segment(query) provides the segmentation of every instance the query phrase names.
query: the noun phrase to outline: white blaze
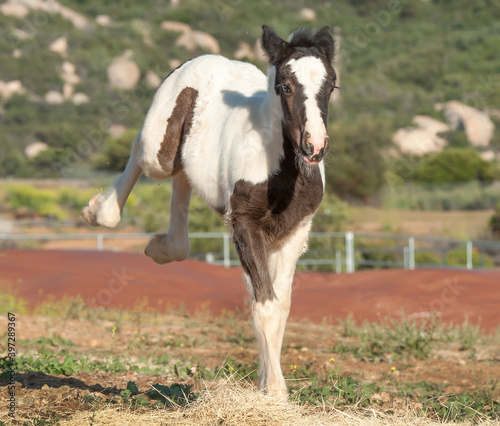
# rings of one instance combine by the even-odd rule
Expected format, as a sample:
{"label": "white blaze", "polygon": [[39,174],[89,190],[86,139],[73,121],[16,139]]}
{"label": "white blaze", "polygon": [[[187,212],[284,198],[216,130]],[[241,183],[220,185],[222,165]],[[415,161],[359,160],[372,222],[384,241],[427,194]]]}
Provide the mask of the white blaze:
{"label": "white blaze", "polygon": [[295,75],[299,84],[303,86],[306,98],[305,105],[306,117],[305,131],[311,134],[310,142],[314,145],[316,154],[324,145],[324,140],[327,133],[317,102],[316,97],[322,85],[327,74],[324,64],[319,58],[311,56],[308,56],[297,59],[291,59],[288,64]]}

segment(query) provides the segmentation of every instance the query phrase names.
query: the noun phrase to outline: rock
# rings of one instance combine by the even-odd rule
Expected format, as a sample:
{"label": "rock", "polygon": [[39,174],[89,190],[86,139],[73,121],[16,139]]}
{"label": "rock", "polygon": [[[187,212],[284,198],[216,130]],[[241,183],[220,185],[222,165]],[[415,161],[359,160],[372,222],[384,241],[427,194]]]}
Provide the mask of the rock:
{"label": "rock", "polygon": [[175,46],[185,47],[188,51],[193,52],[197,50],[198,47],[208,51],[213,54],[220,54],[220,47],[218,41],[211,35],[205,32],[192,30],[189,25],[173,21],[165,21],[161,24],[161,28],[173,32],[181,32],[181,34],[175,41]]}
{"label": "rock", "polygon": [[54,41],[50,44],[49,49],[51,51],[59,54],[64,57],[66,56],[67,52],[67,46],[68,46],[66,37],[59,37]]}
{"label": "rock", "polygon": [[49,147],[46,143],[38,141],[37,141],[30,144],[25,148],[24,153],[27,158],[33,158],[40,154],[41,152],[46,151]]}
{"label": "rock", "polygon": [[24,18],[29,12],[29,8],[22,4],[9,2],[8,3],[4,3],[0,5],[0,13],[1,13],[6,16],[13,16],[19,18]]}
{"label": "rock", "polygon": [[268,58],[263,49],[262,48],[261,42],[260,39],[258,39],[255,44],[254,49],[255,55],[257,60],[261,62],[266,63],[268,62]]}
{"label": "rock", "polygon": [[148,71],[145,76],[145,84],[150,88],[156,88],[160,86],[162,82],[161,78],[154,72],[152,71]]}
{"label": "rock", "polygon": [[464,104],[458,101],[450,101],[443,104],[435,104],[436,110],[444,110],[444,115],[451,127],[456,130],[461,128],[465,131],[468,141],[473,145],[477,147],[484,147],[488,146],[493,136],[495,126],[487,114],[477,109]]}
{"label": "rock", "polygon": [[124,125],[118,124],[112,124],[107,130],[108,134],[115,138],[119,136],[124,133],[127,129]]}
{"label": "rock", "polygon": [[48,104],[61,104],[64,102],[64,98],[63,94],[54,90],[50,90],[52,91],[47,92],[44,98],[45,100]]}
{"label": "rock", "polygon": [[26,92],[26,91],[22,84],[20,80],[14,80],[9,82],[5,82],[1,80],[0,81],[0,96],[5,99],[9,99],[12,95],[17,94],[22,94]]}
{"label": "rock", "polygon": [[480,157],[485,161],[492,161],[496,159],[497,159],[497,155],[494,150],[489,150],[480,153]]}
{"label": "rock", "polygon": [[12,56],[17,59],[18,57],[19,59],[22,55],[22,51],[20,49],[16,49],[12,52]]}
{"label": "rock", "polygon": [[110,26],[112,22],[112,21],[109,15],[99,15],[97,16],[96,16],[95,20],[99,25],[104,26]]}
{"label": "rock", "polygon": [[88,27],[88,22],[86,17],[67,7],[62,5],[55,0],[11,0],[1,6],[5,7],[12,8],[12,4],[20,10],[19,6],[29,10],[36,11],[40,10],[52,14],[60,14],[62,18],[69,20],[77,29],[84,29]]}
{"label": "rock", "polygon": [[415,125],[420,128],[428,131],[436,135],[439,133],[450,131],[450,126],[443,122],[433,118],[429,116],[420,115],[416,115],[412,120]]}
{"label": "rock", "polygon": [[74,85],[68,83],[64,83],[63,86],[63,91],[62,91],[64,99],[70,99],[73,94],[74,90]]}
{"label": "rock", "polygon": [[250,60],[255,60],[256,56],[252,48],[248,43],[240,41],[238,47],[234,54],[235,59],[241,60],[242,59],[247,58]]}
{"label": "rock", "polygon": [[72,98],[72,102],[77,105],[90,102],[90,98],[86,94],[81,92],[76,92],[78,93],[73,94]]}
{"label": "rock", "polygon": [[183,33],[190,32],[192,31],[191,27],[187,24],[181,22],[171,21],[165,21],[161,23],[161,28],[164,30],[174,32],[179,32]]}
{"label": "rock", "polygon": [[58,71],[61,78],[64,82],[70,84],[74,85],[80,83],[81,81],[80,77],[76,74],[76,67],[73,63],[66,61],[61,65],[61,66]]}
{"label": "rock", "polygon": [[392,139],[394,143],[403,154],[423,155],[428,153],[439,152],[446,146],[447,142],[446,140],[425,129],[417,128],[407,128],[403,129],[398,129]]}
{"label": "rock", "polygon": [[303,19],[304,21],[308,21],[310,22],[315,20],[316,18],[316,12],[312,9],[308,8],[304,8],[300,10],[299,14],[302,20]]}
{"label": "rock", "polygon": [[220,46],[217,40],[211,35],[207,33],[199,31],[193,31],[194,39],[197,46],[206,50],[213,54],[220,54],[221,52]]}
{"label": "rock", "polygon": [[169,66],[171,69],[175,69],[179,67],[182,63],[182,61],[177,59],[173,59],[169,61]]}
{"label": "rock", "polygon": [[112,88],[123,90],[132,90],[137,84],[140,77],[140,70],[138,66],[131,58],[134,53],[130,50],[126,50],[121,56],[114,59],[107,69],[108,82]]}

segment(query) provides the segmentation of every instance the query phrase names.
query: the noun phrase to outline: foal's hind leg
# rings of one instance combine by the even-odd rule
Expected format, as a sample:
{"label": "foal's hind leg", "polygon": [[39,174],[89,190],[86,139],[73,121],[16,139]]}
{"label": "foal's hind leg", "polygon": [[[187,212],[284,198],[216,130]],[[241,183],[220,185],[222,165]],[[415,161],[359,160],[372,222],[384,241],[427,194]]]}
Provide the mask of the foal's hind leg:
{"label": "foal's hind leg", "polygon": [[117,225],[121,218],[121,214],[126,201],[135,183],[142,173],[142,169],[138,164],[138,157],[141,132],[135,139],[132,148],[130,157],[126,167],[123,173],[107,191],[103,194],[100,193],[93,196],[89,201],[89,205],[82,210],[81,215],[84,220],[91,225],[96,226],[100,225],[109,228],[113,228]]}
{"label": "foal's hind leg", "polygon": [[145,254],[154,260],[157,264],[163,264],[174,261],[180,261],[186,259],[189,254],[188,221],[188,213],[191,194],[191,186],[184,172],[182,171],[172,177],[172,187],[171,210],[169,230],[166,234],[158,234],[152,238],[145,250]]}

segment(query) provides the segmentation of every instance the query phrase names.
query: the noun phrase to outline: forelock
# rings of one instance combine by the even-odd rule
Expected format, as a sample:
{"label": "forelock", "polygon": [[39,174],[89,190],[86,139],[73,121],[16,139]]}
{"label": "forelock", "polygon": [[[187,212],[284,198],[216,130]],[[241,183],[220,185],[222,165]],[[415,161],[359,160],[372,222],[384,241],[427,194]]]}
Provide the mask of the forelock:
{"label": "forelock", "polygon": [[296,30],[289,36],[288,41],[289,45],[293,48],[301,47],[308,48],[313,47],[315,42],[315,34],[312,29],[308,28],[301,27]]}

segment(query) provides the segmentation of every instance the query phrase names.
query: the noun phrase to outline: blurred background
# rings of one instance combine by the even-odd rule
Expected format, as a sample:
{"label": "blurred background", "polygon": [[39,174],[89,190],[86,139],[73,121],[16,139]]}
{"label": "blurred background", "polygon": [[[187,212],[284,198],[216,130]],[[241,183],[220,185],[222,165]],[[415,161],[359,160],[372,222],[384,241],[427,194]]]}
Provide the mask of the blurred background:
{"label": "blurred background", "polygon": [[[316,217],[313,231],[325,234],[314,235],[302,268],[343,271],[356,268],[439,266],[471,268],[500,266],[500,194],[500,62],[497,55],[500,42],[500,2],[492,0],[380,0],[294,1],[192,0],[96,1],[11,0],[0,4],[0,238],[0,248],[99,248],[142,252],[148,233],[164,230],[169,220],[170,183],[142,178],[132,193],[117,232],[141,235],[113,240],[101,230],[88,229],[79,219],[79,213],[92,194],[106,187],[125,166],[133,138],[139,130],[156,89],[171,70],[189,58],[210,52],[253,63],[265,72],[267,64],[259,45],[262,24],[267,24],[284,38],[298,26],[330,26],[338,48],[335,63],[340,88],[331,99],[328,127],[333,146],[326,161],[327,193]],[[224,246],[224,234],[193,240],[192,257],[228,264],[236,260],[231,248]],[[190,211],[190,232],[225,232],[223,221],[195,196]]]}

